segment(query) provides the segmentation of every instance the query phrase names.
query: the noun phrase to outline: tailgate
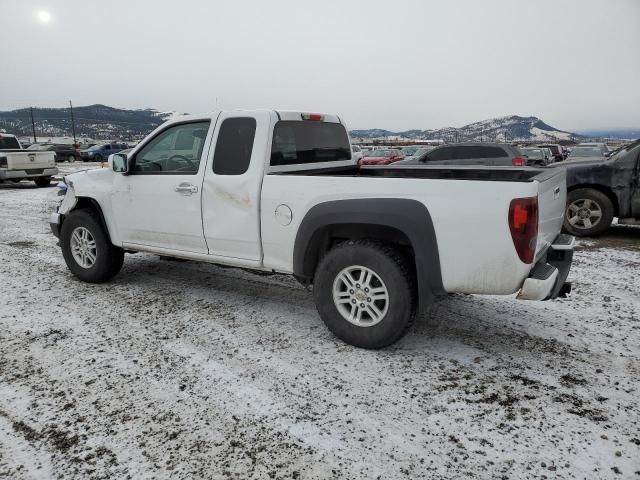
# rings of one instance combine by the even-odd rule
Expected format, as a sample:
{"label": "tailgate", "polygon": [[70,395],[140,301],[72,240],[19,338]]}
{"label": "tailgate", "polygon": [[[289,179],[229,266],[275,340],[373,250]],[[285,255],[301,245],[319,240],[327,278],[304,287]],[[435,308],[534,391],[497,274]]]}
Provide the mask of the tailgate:
{"label": "tailgate", "polygon": [[538,234],[536,252],[536,257],[539,258],[553,242],[561,230],[564,216],[566,201],[566,172],[564,168],[548,169],[542,177],[536,180],[538,184],[538,199],[539,221]]}
{"label": "tailgate", "polygon": [[55,166],[55,152],[31,152],[25,151],[23,152],[14,152],[2,154],[7,157],[7,165],[9,170],[23,170],[40,169]]}

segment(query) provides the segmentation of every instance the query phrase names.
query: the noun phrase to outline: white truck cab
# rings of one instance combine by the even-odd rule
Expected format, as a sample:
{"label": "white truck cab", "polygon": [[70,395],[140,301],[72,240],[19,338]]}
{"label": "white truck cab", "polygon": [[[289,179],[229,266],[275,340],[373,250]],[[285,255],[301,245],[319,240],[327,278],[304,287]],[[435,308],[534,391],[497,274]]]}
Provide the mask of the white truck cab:
{"label": "white truck cab", "polygon": [[519,293],[520,298],[541,300],[556,297],[569,289],[566,283],[573,252],[573,237],[560,235],[566,195],[564,171],[526,168],[429,167],[399,166],[360,168],[355,163],[346,127],[338,116],[274,110],[226,111],[180,117],[161,125],[127,155],[113,154],[110,168],[65,176],[66,192],[61,205],[51,218],[52,231],[60,237],[63,256],[72,273],[87,282],[105,282],[119,273],[126,252],[143,252],[294,275],[302,283],[312,286],[320,317],[337,336],[358,347],[379,348],[394,342],[404,334],[414,314],[447,292],[498,294]]}

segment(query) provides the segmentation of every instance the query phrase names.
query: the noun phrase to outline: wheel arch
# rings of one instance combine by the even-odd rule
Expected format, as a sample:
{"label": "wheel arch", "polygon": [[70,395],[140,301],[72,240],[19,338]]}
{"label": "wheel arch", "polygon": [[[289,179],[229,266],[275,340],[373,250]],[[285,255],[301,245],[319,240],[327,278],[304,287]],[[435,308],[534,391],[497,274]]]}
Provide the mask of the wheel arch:
{"label": "wheel arch", "polygon": [[312,207],[303,218],[297,233],[294,246],[293,263],[294,276],[304,283],[311,283],[317,267],[322,257],[336,242],[365,239],[376,240],[396,246],[411,256],[412,265],[415,269],[420,305],[421,310],[430,303],[435,295],[443,292],[440,261],[436,236],[431,216],[426,206],[420,202],[410,199],[368,198],[325,202]]}
{"label": "wheel arch", "polygon": [[109,240],[113,243],[111,233],[109,229],[102,209],[100,205],[96,199],[89,197],[84,197],[78,196],[77,201],[73,209],[65,215],[68,215],[74,211],[81,210],[90,210],[95,212]]}
{"label": "wheel arch", "polygon": [[612,203],[614,210],[614,216],[619,216],[619,203],[618,199],[613,190],[603,185],[597,184],[585,183],[587,184],[578,184],[574,185],[567,189],[567,194],[573,191],[581,189],[590,189],[598,191],[603,194],[607,196]]}

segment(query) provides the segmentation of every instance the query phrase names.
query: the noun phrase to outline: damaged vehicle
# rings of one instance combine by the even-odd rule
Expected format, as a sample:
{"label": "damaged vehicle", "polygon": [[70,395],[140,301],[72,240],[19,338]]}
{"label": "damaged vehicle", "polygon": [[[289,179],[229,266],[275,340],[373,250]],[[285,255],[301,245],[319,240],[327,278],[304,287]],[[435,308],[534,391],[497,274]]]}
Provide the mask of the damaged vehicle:
{"label": "damaged vehicle", "polygon": [[345,125],[339,116],[274,110],[268,111],[226,111],[179,117],[160,126],[128,154],[112,155],[111,168],[76,173],[65,177],[64,199],[49,221],[70,272],[87,283],[105,282],[120,272],[126,253],[140,252],[290,275],[312,290],[319,316],[337,337],[357,347],[381,348],[402,338],[417,311],[423,311],[444,293],[515,294],[522,300],[548,300],[565,294],[571,286],[566,282],[573,255],[574,237],[560,234],[566,198],[564,170],[476,166],[357,166]]}
{"label": "damaged vehicle", "polygon": [[[614,217],[618,217],[618,224],[640,225],[640,167],[639,163],[640,147],[640,139],[633,143],[617,151],[611,153],[608,158],[604,158],[597,147],[583,148],[580,154],[573,155],[578,149],[574,149],[568,160],[562,164],[553,166],[567,170],[567,202],[564,221],[564,231],[576,236],[599,235],[609,228]],[[593,149],[595,153],[587,155],[589,149]]]}

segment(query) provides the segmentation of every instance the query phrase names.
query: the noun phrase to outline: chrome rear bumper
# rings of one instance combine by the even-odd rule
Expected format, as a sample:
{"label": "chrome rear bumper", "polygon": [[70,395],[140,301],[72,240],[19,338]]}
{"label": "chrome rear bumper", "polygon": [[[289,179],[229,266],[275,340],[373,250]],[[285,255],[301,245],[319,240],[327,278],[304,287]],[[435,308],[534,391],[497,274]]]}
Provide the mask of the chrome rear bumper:
{"label": "chrome rear bumper", "polygon": [[571,291],[571,284],[566,282],[572,262],[575,243],[575,237],[561,233],[554,241],[547,251],[544,259],[535,264],[528,278],[524,281],[523,285],[518,293],[517,298],[524,300],[546,300],[564,296]]}

